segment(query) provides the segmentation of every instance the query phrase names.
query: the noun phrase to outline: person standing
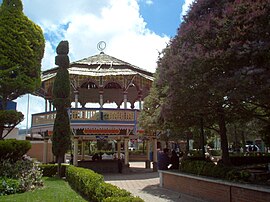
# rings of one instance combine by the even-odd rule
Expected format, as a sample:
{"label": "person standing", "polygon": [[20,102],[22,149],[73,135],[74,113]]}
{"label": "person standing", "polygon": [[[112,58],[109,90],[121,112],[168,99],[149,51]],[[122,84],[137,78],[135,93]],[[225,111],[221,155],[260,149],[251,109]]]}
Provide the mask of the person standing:
{"label": "person standing", "polygon": [[171,162],[170,163],[172,164],[170,168],[171,169],[179,169],[179,157],[176,152],[175,150],[172,150]]}
{"label": "person standing", "polygon": [[161,170],[168,170],[168,167],[170,163],[170,159],[168,155],[169,150],[166,148],[165,148],[162,150],[164,151],[159,154],[158,165],[158,169]]}

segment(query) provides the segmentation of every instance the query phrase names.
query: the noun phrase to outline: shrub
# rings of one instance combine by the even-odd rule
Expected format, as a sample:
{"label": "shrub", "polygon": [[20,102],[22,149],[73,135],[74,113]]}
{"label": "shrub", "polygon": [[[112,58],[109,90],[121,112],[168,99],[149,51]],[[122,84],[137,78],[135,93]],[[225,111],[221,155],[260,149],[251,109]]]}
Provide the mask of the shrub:
{"label": "shrub", "polygon": [[185,172],[197,175],[212,177],[224,179],[231,181],[241,181],[245,182],[249,181],[251,175],[248,171],[244,171],[234,168],[230,167],[226,167],[222,165],[216,165],[212,162],[199,160],[192,160],[188,159],[181,162],[180,171]]}
{"label": "shrub", "polygon": [[138,197],[134,197],[130,196],[131,197],[110,197],[103,200],[103,202],[120,202],[118,201],[125,202],[143,202],[143,201],[142,199]]}
{"label": "shrub", "polygon": [[13,194],[20,192],[20,184],[18,179],[1,178],[0,179],[0,196],[4,195],[8,195]]}
{"label": "shrub", "polygon": [[31,160],[26,159],[26,160],[21,161],[20,171],[19,178],[20,184],[20,188],[22,191],[26,191],[33,190],[37,187],[39,187],[43,186],[42,176],[42,172],[36,163]]}
{"label": "shrub", "polygon": [[[56,164],[40,164],[39,166],[43,174],[43,176],[48,177],[56,176],[57,175],[58,165]],[[61,177],[65,177],[66,175],[66,167],[69,165],[61,164]]]}
{"label": "shrub", "polygon": [[98,201],[96,197],[96,190],[100,185],[103,181],[103,176],[94,172],[94,171],[87,169],[76,167],[71,165],[67,167],[66,174],[66,178],[69,183],[71,187],[80,193],[89,200],[95,202],[93,201]]}
{"label": "shrub", "polygon": [[37,187],[43,186],[42,177],[42,173],[39,168],[37,164],[31,160],[26,158],[22,159],[15,162],[12,162],[8,160],[5,160],[0,163],[0,168],[1,176],[5,178],[16,179],[18,179],[19,183],[20,191],[23,192],[34,189]]}
{"label": "shrub", "polygon": [[13,162],[14,162],[22,158],[27,152],[31,147],[31,145],[30,141],[22,140],[8,139],[6,140],[1,140],[0,143],[0,161],[4,161],[4,160],[8,159]]}
{"label": "shrub", "polygon": [[211,150],[209,151],[210,155],[215,156],[221,156],[221,150]]}
{"label": "shrub", "polygon": [[104,182],[102,183],[101,183],[99,187],[96,189],[96,193],[98,201],[102,201],[104,198],[113,197],[127,197],[131,196],[131,193],[123,189],[121,189],[114,185]]}
{"label": "shrub", "polygon": [[230,181],[246,182],[250,181],[251,173],[249,171],[245,170],[231,169],[226,175],[226,179]]}
{"label": "shrub", "polygon": [[71,166],[67,166],[66,174],[66,178],[70,185],[74,189],[83,195],[88,200],[92,202],[109,201],[123,201],[140,202],[144,200],[139,199],[141,198],[131,196],[131,193],[123,189],[118,188],[117,186],[109,184],[110,183],[105,183],[102,175],[98,174],[91,170],[77,167],[70,165]]}
{"label": "shrub", "polygon": [[230,158],[232,165],[237,166],[249,165],[256,164],[263,164],[270,163],[270,156],[231,156]]}

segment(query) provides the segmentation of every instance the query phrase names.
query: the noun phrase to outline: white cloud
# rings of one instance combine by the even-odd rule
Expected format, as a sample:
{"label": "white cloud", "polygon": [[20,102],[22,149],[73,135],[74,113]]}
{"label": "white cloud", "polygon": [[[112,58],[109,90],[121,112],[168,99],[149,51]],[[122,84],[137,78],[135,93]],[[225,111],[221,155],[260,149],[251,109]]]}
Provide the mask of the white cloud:
{"label": "white cloud", "polygon": [[146,4],[151,5],[154,3],[152,0],[146,0]]}
{"label": "white cloud", "polygon": [[[72,62],[92,55],[98,54],[97,45],[98,41],[104,41],[108,44],[104,52],[110,55],[152,72],[154,72],[156,67],[156,61],[158,57],[158,52],[164,48],[169,40],[168,36],[160,36],[146,28],[146,23],[140,13],[138,2],[140,0],[83,0],[45,0],[23,0],[24,12],[30,19],[41,26],[47,39],[45,53],[42,65],[43,70],[54,67],[55,47],[61,40],[68,40],[70,45],[70,51],[69,55]],[[31,96],[30,114],[44,112],[44,101]],[[17,99],[18,105],[18,110],[26,113],[27,100],[26,95],[21,98]],[[153,1],[147,0],[146,3],[151,4]],[[26,126],[26,120],[21,125]]]}
{"label": "white cloud", "polygon": [[190,6],[195,0],[185,0],[183,5],[182,6],[182,7],[181,20],[183,17],[184,16],[188,13]]}

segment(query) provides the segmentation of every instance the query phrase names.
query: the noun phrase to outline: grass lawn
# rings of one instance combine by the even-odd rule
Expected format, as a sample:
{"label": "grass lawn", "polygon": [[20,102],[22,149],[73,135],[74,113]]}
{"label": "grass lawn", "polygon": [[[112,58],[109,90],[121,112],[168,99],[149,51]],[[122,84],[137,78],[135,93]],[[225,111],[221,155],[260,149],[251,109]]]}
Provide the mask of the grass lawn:
{"label": "grass lawn", "polygon": [[6,201],[13,202],[86,202],[86,200],[84,199],[78,194],[73,190],[71,188],[67,182],[63,180],[55,178],[44,177],[43,179],[44,183],[44,187],[30,192],[26,192],[21,194],[17,194],[5,196],[0,196],[0,201],[3,202],[8,202]]}

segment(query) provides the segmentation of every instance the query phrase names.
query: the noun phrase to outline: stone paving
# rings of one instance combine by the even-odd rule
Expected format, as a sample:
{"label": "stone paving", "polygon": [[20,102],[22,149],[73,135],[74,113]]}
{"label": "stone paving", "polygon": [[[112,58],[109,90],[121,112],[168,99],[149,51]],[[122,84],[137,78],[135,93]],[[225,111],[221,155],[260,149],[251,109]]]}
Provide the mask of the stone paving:
{"label": "stone paving", "polygon": [[132,193],[134,196],[138,196],[146,202],[173,202],[177,201],[184,202],[203,202],[203,200],[199,199],[177,192],[166,189],[159,186],[159,176],[158,172],[154,172],[150,169],[144,169],[144,162],[130,162],[131,169],[130,173],[124,174],[104,174],[104,178],[106,182],[110,183],[119,187],[120,188],[125,189]]}

